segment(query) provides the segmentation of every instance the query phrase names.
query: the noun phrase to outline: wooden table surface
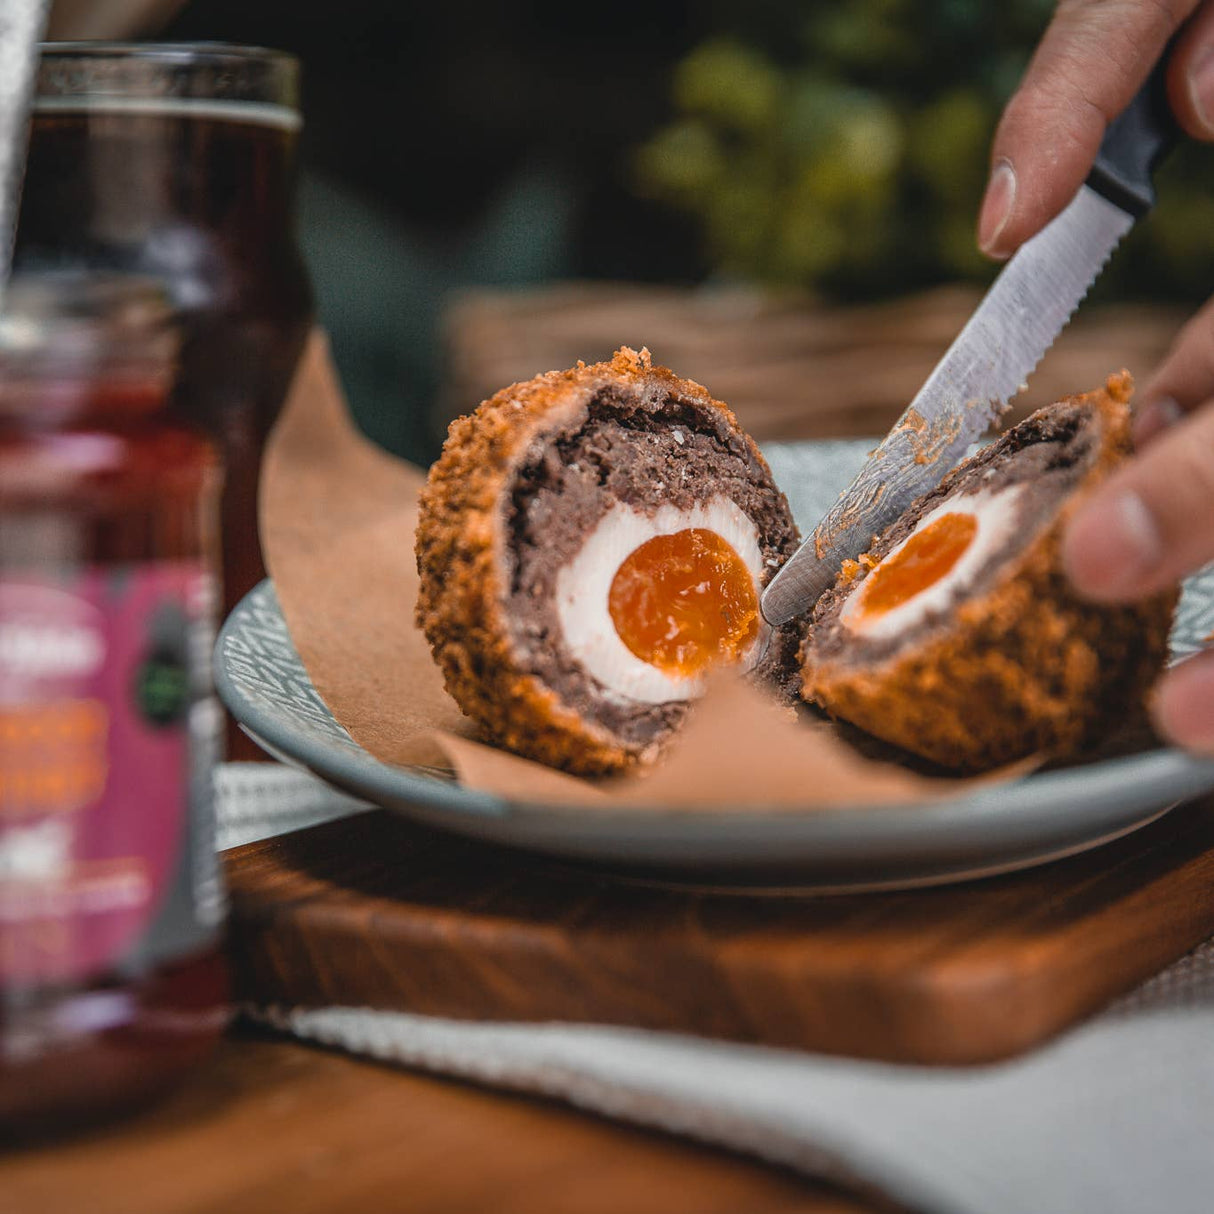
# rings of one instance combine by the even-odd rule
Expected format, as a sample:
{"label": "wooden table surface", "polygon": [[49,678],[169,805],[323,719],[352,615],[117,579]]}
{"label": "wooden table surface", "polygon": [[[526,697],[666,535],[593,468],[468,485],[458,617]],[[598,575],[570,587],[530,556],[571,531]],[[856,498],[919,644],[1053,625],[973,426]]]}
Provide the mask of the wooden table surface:
{"label": "wooden table surface", "polygon": [[499,1214],[693,1214],[870,1214],[890,1207],[862,1203],[778,1170],[654,1134],[635,1131],[553,1105],[391,1069],[238,1027],[209,1066],[167,1103],[112,1128],[53,1145],[0,1155],[0,1213],[11,1214],[239,1214]]}

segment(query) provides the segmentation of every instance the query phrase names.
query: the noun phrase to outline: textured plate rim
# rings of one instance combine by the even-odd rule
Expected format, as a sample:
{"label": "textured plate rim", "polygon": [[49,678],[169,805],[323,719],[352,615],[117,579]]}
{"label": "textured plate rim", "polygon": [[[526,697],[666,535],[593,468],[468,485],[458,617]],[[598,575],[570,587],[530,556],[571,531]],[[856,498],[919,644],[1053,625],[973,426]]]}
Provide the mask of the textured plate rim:
{"label": "textured plate rim", "polygon": [[[738,843],[738,825],[745,825],[751,853],[735,857],[739,866],[796,868],[815,859],[809,855],[782,857],[768,854],[784,846],[825,845],[831,870],[863,863],[874,844],[910,866],[938,870],[941,882],[1036,865],[1096,846],[1158,818],[1171,805],[1214,788],[1214,761],[1167,749],[1027,777],[951,799],[896,805],[793,809],[749,806],[726,809],[691,810],[665,806],[595,809],[548,803],[511,801],[380,762],[365,751],[342,752],[292,730],[290,723],[246,700],[224,657],[227,638],[238,634],[258,595],[273,593],[265,581],[239,602],[220,630],[215,649],[214,674],[219,697],[247,730],[285,757],[335,785],[395,810],[422,811],[427,822],[519,847],[591,860],[602,847],[601,859],[618,863],[621,831],[631,844],[658,848],[638,860],[663,866],[705,868],[704,847]],[[1117,798],[1128,782],[1150,789],[1149,805],[1140,798],[1127,806]],[[468,827],[493,821],[523,829],[514,837]],[[892,875],[887,884],[906,886],[915,877]],[[677,847],[693,839],[697,846],[684,858]],[[1056,807],[1072,798],[1078,805],[1064,813]],[[988,858],[979,864],[965,861],[986,851]],[[989,852],[1006,849],[1007,864]],[[991,839],[1003,827],[1009,838]]]}

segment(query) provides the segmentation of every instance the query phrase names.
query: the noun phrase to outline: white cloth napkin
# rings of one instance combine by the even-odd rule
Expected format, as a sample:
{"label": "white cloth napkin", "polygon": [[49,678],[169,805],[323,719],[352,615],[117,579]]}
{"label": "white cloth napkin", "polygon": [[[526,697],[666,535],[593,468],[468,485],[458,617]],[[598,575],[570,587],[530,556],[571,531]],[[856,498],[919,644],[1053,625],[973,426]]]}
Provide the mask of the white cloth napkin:
{"label": "white cloth napkin", "polygon": [[[917,1210],[940,1214],[1205,1214],[1214,1210],[1214,948],[1211,941],[1092,1020],[1036,1052],[993,1066],[948,1069],[874,1063],[609,1027],[471,1022],[349,1007],[247,1009],[254,1018],[310,1040],[401,1065],[559,1099],[597,1113],[739,1150],[862,1190],[875,1190]],[[365,809],[300,773],[267,764],[230,765],[220,771],[218,804],[221,846],[230,846]]]}

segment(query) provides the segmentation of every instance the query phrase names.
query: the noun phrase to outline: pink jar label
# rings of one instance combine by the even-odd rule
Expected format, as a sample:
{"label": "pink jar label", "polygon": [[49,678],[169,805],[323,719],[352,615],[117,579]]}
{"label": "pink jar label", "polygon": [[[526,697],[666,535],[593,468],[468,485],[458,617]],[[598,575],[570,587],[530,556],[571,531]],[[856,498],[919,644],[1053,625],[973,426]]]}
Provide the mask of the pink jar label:
{"label": "pink jar label", "polygon": [[179,876],[188,842],[191,784],[198,795],[196,747],[215,725],[207,678],[214,586],[200,562],[179,561],[81,569],[63,577],[15,570],[0,571],[0,982],[16,984],[77,980],[104,973],[137,953]]}

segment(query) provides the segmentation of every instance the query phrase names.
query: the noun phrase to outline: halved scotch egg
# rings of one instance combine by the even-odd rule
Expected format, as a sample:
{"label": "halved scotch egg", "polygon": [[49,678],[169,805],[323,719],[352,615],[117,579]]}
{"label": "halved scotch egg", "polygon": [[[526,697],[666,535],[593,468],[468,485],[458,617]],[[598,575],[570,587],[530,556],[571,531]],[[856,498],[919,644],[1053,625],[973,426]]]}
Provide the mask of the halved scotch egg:
{"label": "halved scotch egg", "polygon": [[1077,598],[1060,569],[1060,535],[1077,502],[1130,453],[1130,376],[1124,372],[1110,378],[1103,390],[1065,399],[1037,412],[954,470],[937,488],[914,503],[857,562],[847,562],[834,588],[814,608],[804,655],[804,695],[837,716],[886,741],[953,769],[978,771],[1039,752],[1064,757],[1088,748],[1139,711],[1165,660],[1175,593],[1170,592],[1127,606],[1096,605]]}
{"label": "halved scotch egg", "polygon": [[764,459],[728,409],[700,386],[651,363],[648,353],[624,349],[606,363],[549,373],[505,389],[454,424],[422,494],[416,545],[420,583],[417,614],[450,693],[488,741],[580,775],[608,773],[652,760],[685,716],[713,666],[733,664],[796,699],[802,623],[767,629],[758,610],[761,589],[798,543],[787,501],[776,488]]}

